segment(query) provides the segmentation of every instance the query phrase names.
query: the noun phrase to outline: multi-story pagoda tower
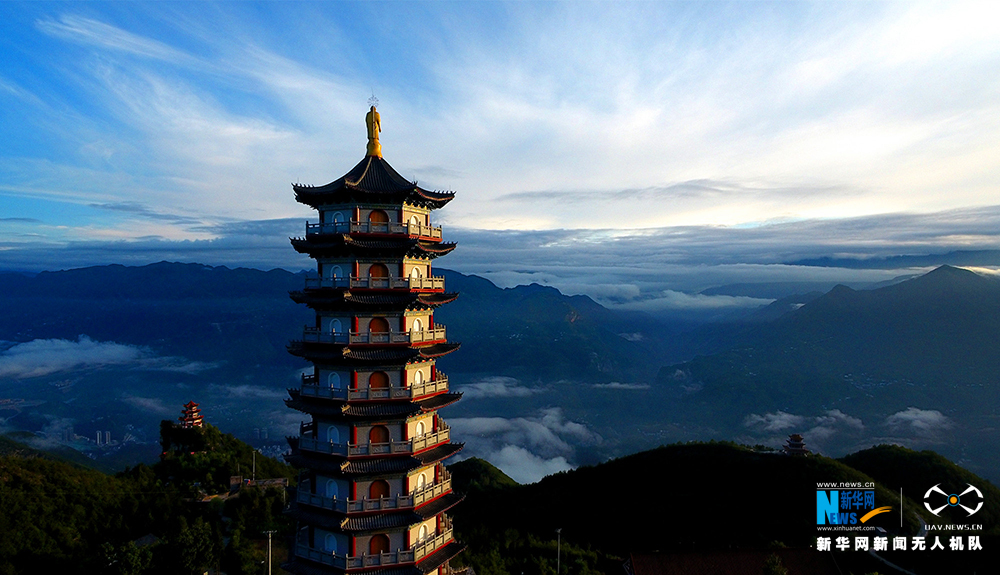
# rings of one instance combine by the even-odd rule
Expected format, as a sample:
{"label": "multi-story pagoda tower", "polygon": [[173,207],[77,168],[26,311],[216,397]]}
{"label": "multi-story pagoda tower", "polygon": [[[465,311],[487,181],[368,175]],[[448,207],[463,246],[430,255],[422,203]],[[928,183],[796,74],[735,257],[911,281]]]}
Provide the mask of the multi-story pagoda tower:
{"label": "multi-story pagoda tower", "polygon": [[431,226],[430,213],[452,200],[454,193],[427,191],[399,175],[382,157],[379,140],[380,116],[373,105],[366,117],[368,142],[366,157],[344,176],[324,186],[292,185],[298,201],[319,211],[319,223],[307,224],[305,237],[290,240],[296,250],[316,259],[318,278],[307,278],[303,290],[291,293],[293,300],[315,309],[315,325],[305,327],[302,338],[289,344],[289,352],[313,362],[312,372],[303,376],[300,389],[290,389],[287,405],[310,416],[297,437],[288,438],[293,452],[286,459],[303,470],[291,513],[299,523],[291,558],[284,568],[297,573],[406,574],[450,574],[449,560],[465,548],[455,540],[447,511],[463,498],[453,491],[443,461],[463,447],[450,441],[450,430],[436,410],[458,401],[461,394],[449,392],[447,377],[436,369],[435,359],[456,350],[459,344],[447,342],[445,327],[434,322],[433,310],[458,296],[444,291],[444,280],[431,273],[431,261],[454,250],[455,244],[442,242],[441,227]]}

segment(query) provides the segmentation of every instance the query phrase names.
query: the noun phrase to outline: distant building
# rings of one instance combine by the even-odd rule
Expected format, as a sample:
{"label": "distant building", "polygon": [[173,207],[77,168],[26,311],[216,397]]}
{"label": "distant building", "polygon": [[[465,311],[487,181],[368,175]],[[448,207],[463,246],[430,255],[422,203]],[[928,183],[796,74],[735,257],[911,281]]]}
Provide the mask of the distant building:
{"label": "distant building", "polygon": [[463,447],[450,442],[450,429],[436,411],[459,400],[461,394],[449,392],[448,378],[435,367],[436,359],[459,348],[446,340],[445,327],[434,323],[433,310],[458,296],[444,292],[444,279],[431,274],[431,261],[454,250],[455,244],[442,242],[441,228],[431,225],[430,212],[447,204],[455,194],[425,190],[399,175],[382,157],[379,141],[380,117],[373,105],[367,116],[369,143],[366,157],[346,175],[322,187],[293,185],[297,200],[319,211],[319,223],[307,224],[305,237],[291,240],[295,250],[316,259],[318,277],[306,279],[304,290],[291,293],[293,300],[315,309],[315,324],[289,345],[290,352],[312,362],[313,369],[302,377],[301,388],[289,390],[288,406],[310,416],[297,437],[288,438],[292,451],[285,459],[303,470],[291,513],[298,523],[291,559],[284,567],[294,573],[309,575],[322,572],[344,574],[451,575],[450,560],[464,548],[454,537],[448,511],[463,498],[454,492],[443,462]]}
{"label": "distant building", "polygon": [[783,448],[785,453],[791,455],[805,455],[811,452],[806,448],[801,434],[791,434]]}
{"label": "distant building", "polygon": [[178,420],[180,421],[183,428],[203,427],[204,424],[203,417],[200,413],[199,404],[192,401],[190,401],[183,406],[182,415]]}

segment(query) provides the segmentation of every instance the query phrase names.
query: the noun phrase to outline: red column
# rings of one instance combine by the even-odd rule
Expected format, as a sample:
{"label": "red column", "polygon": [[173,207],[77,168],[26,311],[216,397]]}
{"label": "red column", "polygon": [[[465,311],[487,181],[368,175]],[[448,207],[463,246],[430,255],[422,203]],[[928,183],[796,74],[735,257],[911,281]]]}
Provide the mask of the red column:
{"label": "red column", "polygon": [[360,265],[359,263],[356,259],[353,263],[353,277],[357,278],[360,277]]}
{"label": "red column", "polygon": [[431,381],[436,381],[437,379],[436,364],[432,364],[431,367]]}
{"label": "red column", "polygon": [[359,389],[358,388],[358,375],[357,371],[352,371],[351,374],[351,388],[355,390]]}

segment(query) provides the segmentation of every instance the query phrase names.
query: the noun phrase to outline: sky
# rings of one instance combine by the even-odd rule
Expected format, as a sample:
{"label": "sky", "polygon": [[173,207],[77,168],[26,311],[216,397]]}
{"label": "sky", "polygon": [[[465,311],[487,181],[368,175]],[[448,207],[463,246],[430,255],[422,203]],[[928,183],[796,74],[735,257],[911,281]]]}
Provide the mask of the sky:
{"label": "sky", "polygon": [[[287,244],[316,214],[293,200],[291,182],[320,185],[339,178],[365,156],[367,100],[377,96],[384,158],[424,188],[456,191],[456,199],[433,217],[460,248],[436,265],[482,275],[506,286],[536,281],[633,309],[759,306],[760,300],[697,292],[729,283],[795,281],[878,282],[944,262],[952,251],[1000,250],[1000,10],[996,3],[846,2],[368,2],[0,3],[0,269],[36,271],[116,263],[141,265],[162,260],[297,270],[313,265]],[[842,263],[937,254],[935,262],[900,260],[898,265]]]}

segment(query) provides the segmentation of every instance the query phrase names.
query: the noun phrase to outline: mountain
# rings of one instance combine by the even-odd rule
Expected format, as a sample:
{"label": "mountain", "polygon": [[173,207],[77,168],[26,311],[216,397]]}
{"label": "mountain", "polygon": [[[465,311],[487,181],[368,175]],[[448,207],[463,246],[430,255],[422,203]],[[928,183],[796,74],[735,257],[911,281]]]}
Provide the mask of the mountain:
{"label": "mountain", "polygon": [[[880,515],[867,524],[885,529],[888,536],[916,535],[922,522],[947,525],[951,519],[932,516],[921,504],[924,491],[935,483],[964,485],[968,480],[985,489],[988,505],[974,522],[983,524],[984,547],[998,542],[1000,499],[991,499],[997,489],[983,479],[937,456],[886,446],[855,454],[840,461],[821,456],[796,457],[729,443],[691,443],[665,446],[551,476],[528,486],[478,480],[479,476],[495,477],[499,472],[484,462],[462,462],[449,466],[456,485],[491,485],[471,490],[464,504],[455,509],[455,522],[460,536],[471,546],[464,560],[479,573],[515,573],[553,569],[556,530],[561,528],[562,562],[578,572],[617,572],[630,554],[647,552],[690,553],[710,559],[716,551],[814,547],[817,531],[815,522],[817,482],[874,483],[876,506],[891,506],[893,513]],[[897,553],[891,560],[919,574],[988,572],[998,553],[996,549],[973,557],[950,553]],[[838,552],[835,561],[843,573],[894,572],[864,553]],[[863,468],[876,468],[879,457],[890,455],[896,475],[886,480],[864,473]],[[928,467],[928,457],[945,464]],[[900,526],[900,504],[904,512]]]}
{"label": "mountain", "polygon": [[[159,454],[155,447],[159,419],[176,417],[182,405],[193,399],[200,403],[208,421],[232,427],[241,438],[281,451],[284,435],[295,432],[299,416],[283,406],[286,388],[294,385],[304,362],[288,353],[285,346],[315,320],[311,311],[288,298],[289,291],[301,290],[307,274],[162,262],[140,267],[104,266],[27,275],[0,272],[0,418],[7,426],[72,444],[102,465],[149,459]],[[553,288],[535,285],[501,289],[485,279],[437,269],[460,298],[438,310],[435,320],[447,326],[449,339],[463,343],[461,352],[442,358],[440,366],[456,388],[475,378],[505,376],[527,382],[549,381],[596,382],[650,378],[665,360],[670,331],[643,314],[607,310],[586,296],[565,296]],[[109,446],[94,443],[97,432],[114,440]]]}
{"label": "mountain", "polygon": [[[948,454],[992,477],[1000,476],[1000,459],[981,446],[983,439],[1000,440],[995,411],[1000,402],[1000,345],[1000,279],[945,265],[923,276],[878,289],[858,291],[841,285],[768,323],[744,330],[729,351],[661,368],[657,383],[674,391],[676,403],[670,414],[726,430],[733,436],[768,431],[773,441],[780,431],[804,431],[814,426],[828,436],[833,432],[816,418],[834,417],[848,433],[834,450],[857,447],[865,438],[929,446],[947,443]],[[837,442],[825,436],[817,439],[829,449]]]}

